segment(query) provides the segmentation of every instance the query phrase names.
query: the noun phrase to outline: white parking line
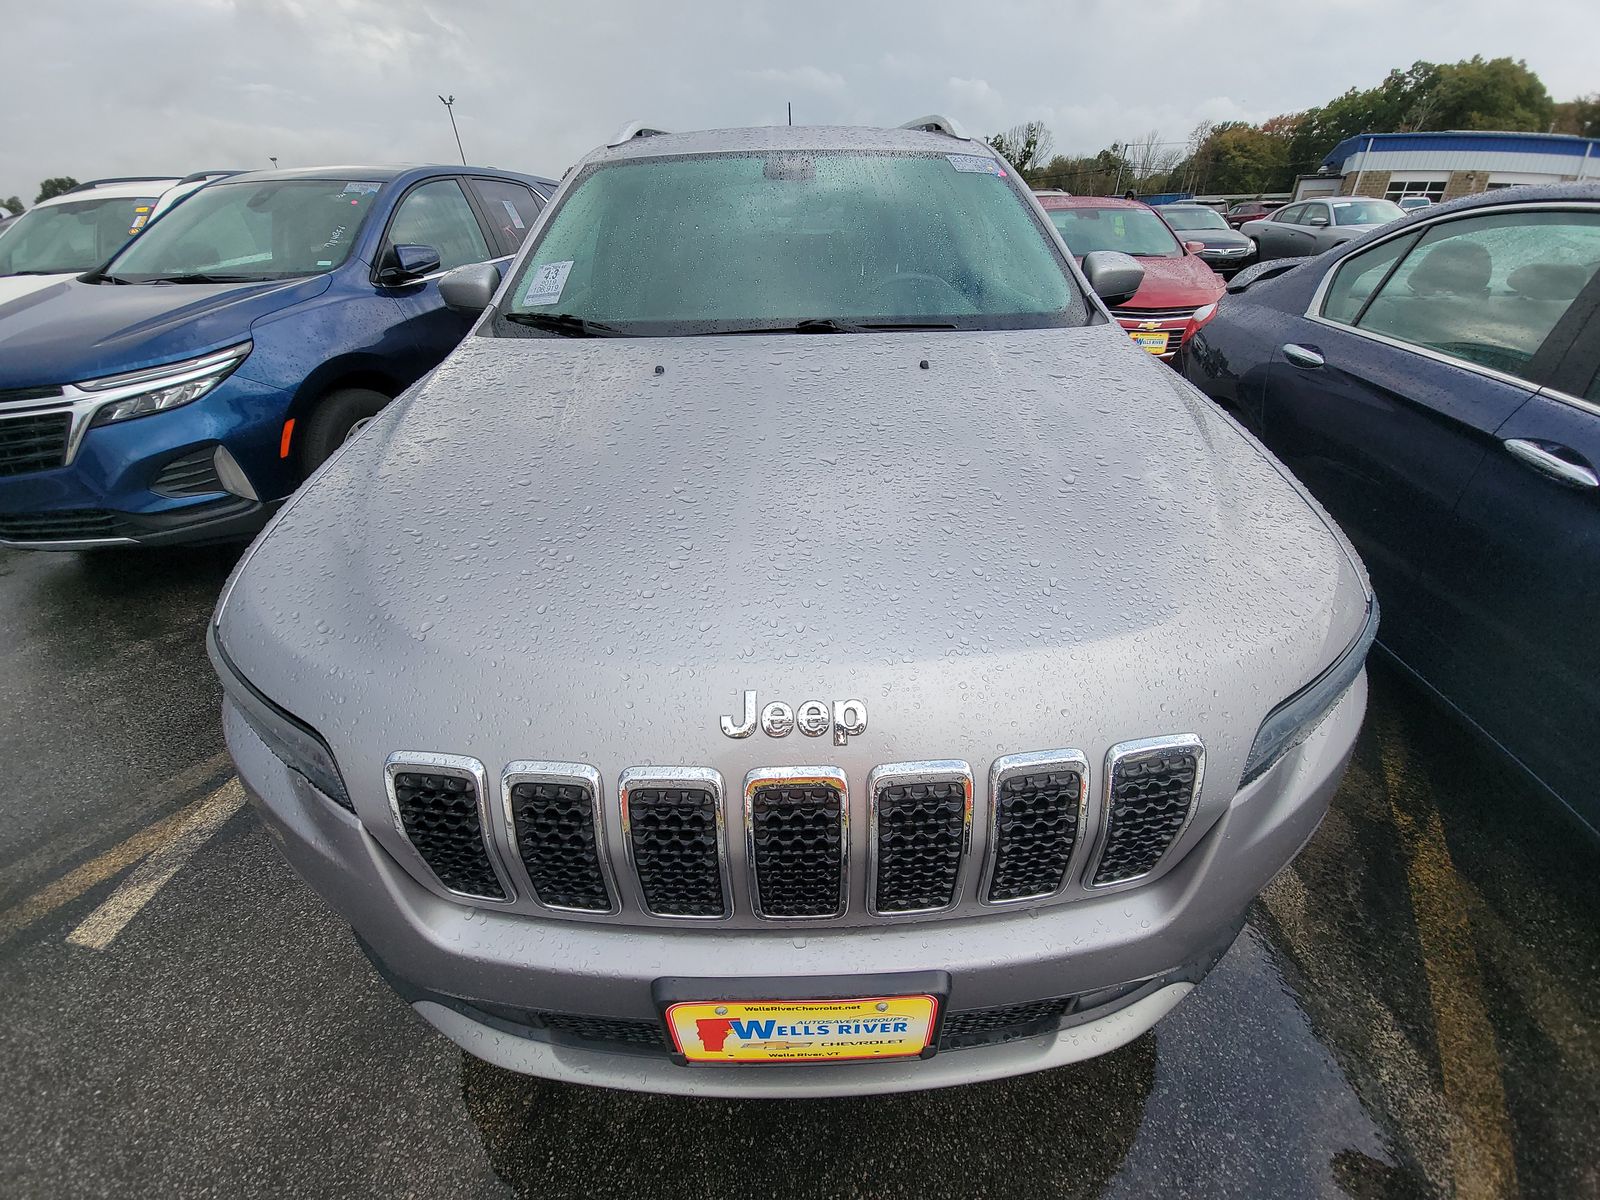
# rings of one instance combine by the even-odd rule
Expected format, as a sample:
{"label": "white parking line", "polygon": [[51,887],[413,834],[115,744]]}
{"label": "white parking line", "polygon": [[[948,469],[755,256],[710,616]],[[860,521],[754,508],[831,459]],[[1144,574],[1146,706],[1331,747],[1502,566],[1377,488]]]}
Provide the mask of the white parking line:
{"label": "white parking line", "polygon": [[191,855],[220,829],[243,805],[244,795],[238,779],[233,778],[195,807],[172,831],[169,840],[153,851],[111,895],[68,935],[67,943],[98,950],[105,949],[138,913],[181,868]]}

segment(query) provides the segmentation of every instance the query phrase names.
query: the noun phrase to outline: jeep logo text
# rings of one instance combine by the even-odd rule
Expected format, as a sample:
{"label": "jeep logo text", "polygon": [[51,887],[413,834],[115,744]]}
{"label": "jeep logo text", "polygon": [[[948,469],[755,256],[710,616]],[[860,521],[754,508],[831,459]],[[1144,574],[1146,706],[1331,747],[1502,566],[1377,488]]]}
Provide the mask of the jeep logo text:
{"label": "jeep logo text", "polygon": [[847,746],[849,737],[863,733],[867,727],[867,709],[864,701],[857,699],[836,700],[829,704],[819,700],[808,700],[794,708],[781,701],[771,701],[758,711],[756,691],[743,691],[743,719],[728,715],[720,717],[720,728],[727,737],[740,739],[752,736],[758,725],[770,737],[784,737],[797,728],[805,736],[820,737],[832,730],[834,745]]}

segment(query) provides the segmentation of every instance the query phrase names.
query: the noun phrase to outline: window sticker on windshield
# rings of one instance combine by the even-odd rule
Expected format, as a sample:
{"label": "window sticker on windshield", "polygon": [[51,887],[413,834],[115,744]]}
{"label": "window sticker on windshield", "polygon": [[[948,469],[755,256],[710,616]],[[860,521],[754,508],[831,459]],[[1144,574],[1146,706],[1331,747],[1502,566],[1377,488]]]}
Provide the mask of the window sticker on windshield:
{"label": "window sticker on windshield", "polygon": [[510,200],[502,200],[501,202],[513,224],[516,229],[521,229],[525,228],[524,222],[514,205]]}
{"label": "window sticker on windshield", "polygon": [[522,304],[526,306],[540,306],[552,304],[559,300],[569,273],[575,262],[571,260],[543,265],[534,272],[522,298]]}
{"label": "window sticker on windshield", "polygon": [[957,171],[968,173],[981,173],[1004,177],[1005,173],[997,161],[985,156],[952,154],[945,157]]}
{"label": "window sticker on windshield", "polygon": [[377,193],[381,186],[378,182],[362,181],[350,181],[345,183],[340,195],[364,195]]}

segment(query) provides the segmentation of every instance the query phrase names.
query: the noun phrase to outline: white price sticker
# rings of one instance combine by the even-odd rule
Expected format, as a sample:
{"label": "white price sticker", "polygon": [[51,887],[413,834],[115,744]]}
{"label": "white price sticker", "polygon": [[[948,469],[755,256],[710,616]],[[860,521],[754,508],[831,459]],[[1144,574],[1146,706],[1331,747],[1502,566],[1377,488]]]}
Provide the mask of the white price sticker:
{"label": "white price sticker", "polygon": [[542,265],[534,272],[522,297],[522,304],[528,307],[549,305],[559,301],[569,273],[574,264],[572,260]]}

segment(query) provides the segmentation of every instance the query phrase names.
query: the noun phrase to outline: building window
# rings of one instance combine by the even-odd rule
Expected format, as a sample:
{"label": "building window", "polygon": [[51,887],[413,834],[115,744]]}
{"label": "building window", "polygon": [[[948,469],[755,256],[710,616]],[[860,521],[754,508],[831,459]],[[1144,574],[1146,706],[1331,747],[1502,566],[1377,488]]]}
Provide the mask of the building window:
{"label": "building window", "polygon": [[1417,176],[1391,176],[1384,198],[1395,202],[1407,196],[1423,196],[1435,203],[1442,202],[1448,183],[1448,179]]}

